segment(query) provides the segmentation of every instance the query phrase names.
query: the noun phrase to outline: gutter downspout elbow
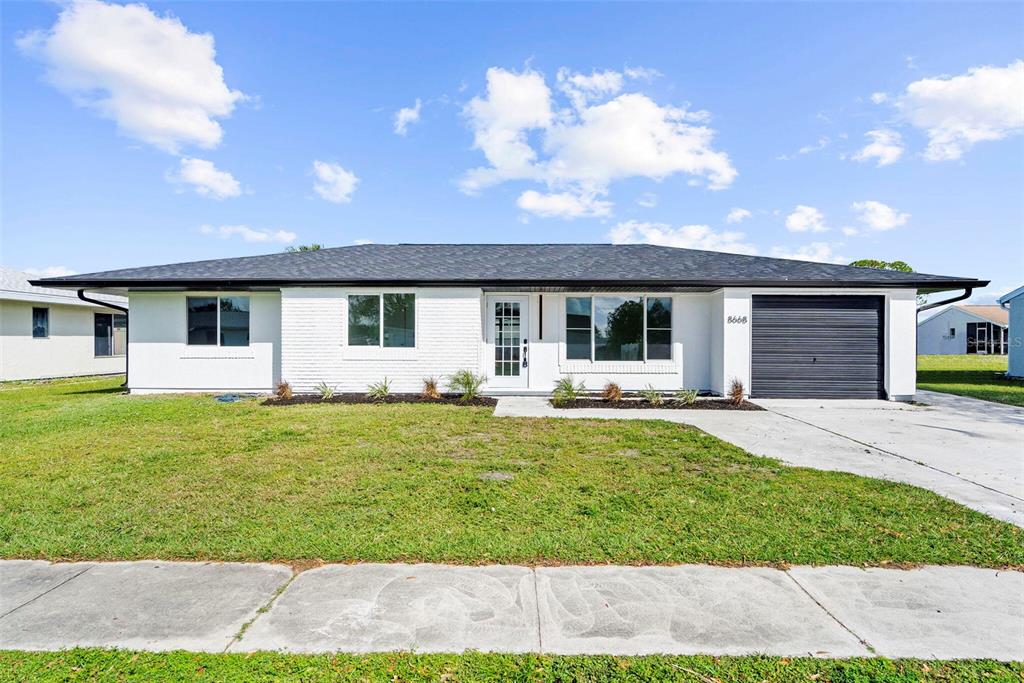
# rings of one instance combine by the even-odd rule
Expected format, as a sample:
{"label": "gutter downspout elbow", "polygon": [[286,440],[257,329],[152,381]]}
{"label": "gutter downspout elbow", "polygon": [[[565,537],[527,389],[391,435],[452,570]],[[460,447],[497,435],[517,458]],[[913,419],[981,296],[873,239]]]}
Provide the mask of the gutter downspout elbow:
{"label": "gutter downspout elbow", "polygon": [[129,331],[129,308],[87,297],[84,289],[77,289],[77,297],[84,302],[120,311],[124,313],[125,317],[125,332],[126,336],[125,343],[125,380],[122,386],[128,388],[129,353],[129,345],[128,341]]}
{"label": "gutter downspout elbow", "polygon": [[973,292],[973,287],[965,288],[964,293],[952,298],[932,303],[928,303],[920,306],[916,309],[918,313],[948,304],[963,300],[969,298]]}

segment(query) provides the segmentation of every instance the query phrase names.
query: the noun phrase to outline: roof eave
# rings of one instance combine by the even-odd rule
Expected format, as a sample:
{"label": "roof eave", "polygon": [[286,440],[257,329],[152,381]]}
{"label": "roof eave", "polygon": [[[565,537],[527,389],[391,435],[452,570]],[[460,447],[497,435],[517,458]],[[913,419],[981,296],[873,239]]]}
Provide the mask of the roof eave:
{"label": "roof eave", "polygon": [[333,286],[364,287],[370,286],[471,287],[517,286],[554,287],[594,286],[601,287],[685,287],[720,288],[724,287],[827,288],[918,289],[922,293],[933,293],[966,288],[981,288],[988,285],[990,281],[969,279],[888,281],[884,280],[863,281],[853,280],[760,280],[740,279],[718,280],[713,279],[691,280],[573,280],[555,279],[533,280],[470,279],[460,280],[421,280],[367,279],[353,280],[331,279],[259,278],[204,278],[200,279],[52,279],[29,280],[31,285],[63,289],[160,289],[219,290],[237,288],[320,287]]}

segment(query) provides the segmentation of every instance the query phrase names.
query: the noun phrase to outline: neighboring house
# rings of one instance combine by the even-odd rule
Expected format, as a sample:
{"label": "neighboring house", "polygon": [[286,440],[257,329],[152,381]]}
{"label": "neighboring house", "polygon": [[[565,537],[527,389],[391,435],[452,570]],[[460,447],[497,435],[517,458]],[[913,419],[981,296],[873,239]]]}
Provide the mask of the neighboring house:
{"label": "neighboring house", "polygon": [[1008,355],[1009,355],[1007,376],[1018,378],[1024,378],[1024,285],[999,298],[998,303],[1004,310],[1008,305],[1009,330]]}
{"label": "neighboring house", "polygon": [[[85,302],[79,299],[74,292],[30,285],[28,274],[0,266],[0,381],[34,379],[82,375],[123,373],[126,365],[126,316],[122,311]],[[95,297],[122,308],[127,306],[127,299],[121,296],[101,296]]]}
{"label": "neighboring house", "polygon": [[954,305],[918,324],[917,348],[920,355],[986,354],[1003,355],[1007,354],[1009,316],[1006,310],[997,305]]}
{"label": "neighboring house", "polygon": [[651,386],[659,390],[696,389],[723,395],[736,379],[755,397],[832,397],[910,399],[915,393],[916,294],[985,286],[986,281],[647,245],[567,244],[531,245],[455,245],[403,244],[358,246],[138,268],[41,280],[44,285],[128,294],[131,307],[129,388],[134,392],[205,391],[269,392],[282,379],[298,392],[313,392],[322,381],[340,391],[365,391],[369,383],[390,377],[393,392],[417,392],[425,377],[443,378],[462,368],[486,375],[488,393],[549,393],[557,379],[570,375],[595,390],[611,380],[630,390]]}

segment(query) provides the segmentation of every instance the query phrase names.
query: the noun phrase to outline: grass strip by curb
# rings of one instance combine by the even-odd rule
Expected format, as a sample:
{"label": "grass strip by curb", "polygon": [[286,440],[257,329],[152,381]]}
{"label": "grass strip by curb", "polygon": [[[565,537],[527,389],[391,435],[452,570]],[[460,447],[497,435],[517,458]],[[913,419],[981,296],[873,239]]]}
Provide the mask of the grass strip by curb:
{"label": "grass strip by curb", "polygon": [[237,681],[417,681],[475,682],[512,681],[736,681],[843,683],[858,681],[893,683],[963,681],[1019,682],[1024,674],[1024,664],[979,660],[931,661],[875,658],[829,659],[766,657],[652,656],[637,657],[510,655],[469,652],[464,655],[392,653],[361,655],[288,655],[276,653],[233,654],[157,653],[94,649],[78,649],[59,652],[0,651],[0,681],[190,681],[194,680]]}

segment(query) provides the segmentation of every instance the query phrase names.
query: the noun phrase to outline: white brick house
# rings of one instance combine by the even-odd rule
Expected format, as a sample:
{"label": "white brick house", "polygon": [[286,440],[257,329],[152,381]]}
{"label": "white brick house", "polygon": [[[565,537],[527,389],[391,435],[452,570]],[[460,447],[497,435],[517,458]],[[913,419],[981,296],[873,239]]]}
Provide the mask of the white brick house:
{"label": "white brick house", "polygon": [[47,285],[128,294],[131,306],[129,386],[132,392],[215,391],[269,392],[283,379],[297,392],[311,392],[322,382],[340,391],[365,391],[368,384],[389,377],[394,392],[419,392],[425,377],[443,378],[462,368],[486,375],[489,393],[548,393],[557,379],[571,375],[593,390],[612,380],[625,388],[696,389],[722,395],[736,379],[754,396],[881,397],[904,401],[915,394],[915,294],[984,286],[984,281],[641,245],[364,245],[351,247],[140,268],[45,280]]}

